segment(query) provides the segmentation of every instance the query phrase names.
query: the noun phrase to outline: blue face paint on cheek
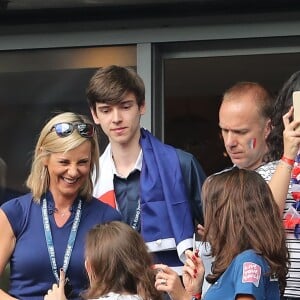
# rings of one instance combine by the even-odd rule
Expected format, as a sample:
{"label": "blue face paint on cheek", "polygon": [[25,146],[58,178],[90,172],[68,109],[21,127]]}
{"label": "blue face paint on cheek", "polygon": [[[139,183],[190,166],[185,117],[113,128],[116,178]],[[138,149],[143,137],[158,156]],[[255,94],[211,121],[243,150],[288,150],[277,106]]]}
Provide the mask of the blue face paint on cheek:
{"label": "blue face paint on cheek", "polygon": [[251,149],[255,149],[256,145],[256,138],[254,138],[250,139],[250,141],[248,143],[249,148]]}

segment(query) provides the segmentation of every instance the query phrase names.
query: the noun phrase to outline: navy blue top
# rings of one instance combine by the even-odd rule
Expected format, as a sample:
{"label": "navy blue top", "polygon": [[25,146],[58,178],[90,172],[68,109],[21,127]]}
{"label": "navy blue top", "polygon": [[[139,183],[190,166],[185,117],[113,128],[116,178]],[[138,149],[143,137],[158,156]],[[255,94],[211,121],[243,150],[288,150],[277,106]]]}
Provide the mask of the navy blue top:
{"label": "navy blue top", "polygon": [[261,255],[257,254],[254,250],[250,249],[243,252],[236,256],[226,270],[214,284],[210,286],[204,297],[204,300],[213,300],[217,299],[228,300],[236,299],[237,295],[251,295],[254,299],[275,300],[279,300],[280,296],[279,283],[277,278],[270,277],[270,268],[266,260]]}
{"label": "navy blue top", "polygon": [[[136,216],[140,195],[140,184],[139,186],[140,178],[140,170],[134,170],[129,174],[127,178],[121,178],[114,174],[114,183],[116,199],[118,206],[118,208],[122,216],[123,221],[131,226],[133,225],[135,216]],[[140,218],[135,229],[139,232],[141,231]]]}
{"label": "navy blue top", "polygon": [[[195,157],[191,154],[180,149],[176,149],[182,173],[187,191],[192,214],[194,220],[203,225],[203,217],[201,197],[201,193],[202,185],[206,177],[206,176],[201,166]],[[141,172],[135,169],[129,174],[127,178],[122,178],[114,174],[114,188],[119,210],[125,223],[132,225],[136,212],[140,196],[140,178]],[[140,233],[141,227],[140,217],[136,228]]]}
{"label": "navy blue top", "polygon": [[[201,196],[201,188],[206,176],[202,168],[196,158],[192,154],[179,149],[175,149],[178,157],[181,170],[193,219],[193,220],[203,225],[203,218]],[[133,222],[136,217],[139,200],[141,194],[140,187],[141,172],[138,170],[134,170],[129,174],[127,178],[121,178],[115,174],[114,177],[114,188],[119,210],[122,216],[123,221],[132,226]],[[182,265],[179,259],[177,251],[168,249],[167,251],[162,250],[153,252],[153,259],[155,263],[161,263],[166,264],[172,267]],[[157,206],[157,211],[153,211],[153,218],[147,220],[150,226],[145,226],[145,218],[144,221],[144,225],[147,229],[149,235],[153,229],[153,222],[156,222],[155,215],[160,216],[159,210],[162,208]],[[139,216],[136,228],[137,232],[141,232],[141,225],[142,211]],[[164,227],[166,225],[166,221],[163,217],[158,217],[158,222],[164,221]],[[185,227],[182,223],[178,224],[179,228]],[[150,208],[155,210],[155,205]],[[160,239],[161,237],[157,238],[155,235],[154,239]],[[179,211],[180,215],[183,211]],[[184,230],[179,231],[183,232]]]}
{"label": "navy blue top", "polygon": [[[21,300],[42,300],[44,296],[56,280],[53,274],[46,243],[42,217],[42,205],[33,202],[31,193],[25,195],[7,202],[1,206],[11,225],[16,238],[16,245],[11,257],[10,264],[11,269],[9,294],[14,297]],[[95,198],[90,201],[83,201],[81,218],[76,239],[70,261],[66,276],[69,278],[73,288],[73,295],[68,299],[80,299],[79,294],[81,291],[88,287],[88,280],[84,266],[84,245],[86,233],[90,229],[97,224],[115,220],[121,220],[120,214],[114,209]],[[70,217],[63,227],[58,227],[55,222],[53,214],[54,210],[54,204],[50,192],[47,196],[48,206],[48,212],[56,258],[57,268],[62,267],[64,255],[73,221],[76,211],[78,200],[74,203],[74,208]]]}

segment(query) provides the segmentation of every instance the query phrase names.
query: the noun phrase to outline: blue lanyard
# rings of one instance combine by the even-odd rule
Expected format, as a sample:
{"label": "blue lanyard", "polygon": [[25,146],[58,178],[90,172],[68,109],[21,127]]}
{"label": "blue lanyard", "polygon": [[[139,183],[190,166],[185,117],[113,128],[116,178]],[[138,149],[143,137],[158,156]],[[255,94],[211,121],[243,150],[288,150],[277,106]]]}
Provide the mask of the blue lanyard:
{"label": "blue lanyard", "polygon": [[[47,246],[53,273],[58,283],[59,279],[55,255],[55,251],[53,243],[52,235],[49,220],[47,208],[47,202],[45,197],[42,204],[42,210],[44,229]],[[79,200],[78,206],[76,212],[69,237],[67,247],[65,251],[63,263],[63,269],[65,273],[66,273],[70,260],[77,233],[81,217],[82,200]]]}
{"label": "blue lanyard", "polygon": [[141,207],[140,202],[140,198],[138,201],[138,205],[136,209],[135,216],[134,215],[133,221],[131,225],[131,227],[135,230],[137,230],[138,226],[138,223],[140,219]]}

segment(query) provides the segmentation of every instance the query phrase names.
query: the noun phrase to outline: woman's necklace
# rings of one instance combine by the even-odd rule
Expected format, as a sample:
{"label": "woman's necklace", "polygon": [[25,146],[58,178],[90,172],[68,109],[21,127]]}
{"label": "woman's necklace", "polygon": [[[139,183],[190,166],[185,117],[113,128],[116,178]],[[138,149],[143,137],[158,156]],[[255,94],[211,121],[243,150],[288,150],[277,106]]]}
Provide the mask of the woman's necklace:
{"label": "woman's necklace", "polygon": [[70,212],[71,212],[71,208],[69,208],[66,210],[59,210],[59,209],[55,207],[54,209],[54,213],[58,214],[59,216],[64,217]]}

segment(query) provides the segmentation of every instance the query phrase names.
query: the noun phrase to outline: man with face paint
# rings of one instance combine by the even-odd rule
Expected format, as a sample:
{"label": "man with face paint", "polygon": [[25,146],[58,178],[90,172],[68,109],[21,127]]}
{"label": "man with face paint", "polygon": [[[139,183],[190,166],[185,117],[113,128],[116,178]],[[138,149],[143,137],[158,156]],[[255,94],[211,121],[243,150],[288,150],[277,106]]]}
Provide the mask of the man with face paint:
{"label": "man with face paint", "polygon": [[[271,119],[273,108],[273,99],[267,90],[259,84],[254,82],[238,82],[224,93],[219,112],[219,125],[221,130],[225,148],[233,164],[237,167],[256,171],[267,181],[272,191],[274,198],[278,205],[280,211],[283,215],[292,169],[291,162],[293,162],[299,147],[299,135],[295,130],[300,122],[289,122],[293,112],[291,108],[283,117],[284,128],[283,135],[283,139],[284,149],[282,158],[274,158],[270,153],[267,140],[272,130]],[[205,264],[206,275],[210,272],[211,264],[211,259],[208,255],[209,251],[206,244],[200,251]],[[203,231],[203,227],[199,225],[198,232],[200,236]],[[207,282],[204,286],[204,293],[208,287]]]}
{"label": "man with face paint", "polygon": [[299,147],[299,135],[295,130],[300,123],[295,121],[289,122],[294,110],[291,109],[282,117],[284,125],[283,138],[283,155],[281,159],[277,156],[271,155],[271,150],[268,146],[268,138],[272,130],[272,125],[271,118],[273,110],[273,99],[268,91],[260,84],[253,82],[238,82],[230,88],[224,93],[219,112],[219,123],[226,150],[233,164],[237,167],[256,171],[268,182],[273,194],[274,198],[278,205],[280,212],[284,212],[286,197],[290,181],[291,171],[291,165],[288,163],[294,160]]}
{"label": "man with face paint", "polygon": [[[264,158],[268,151],[266,140],[271,131],[272,97],[266,89],[257,83],[251,82],[238,82],[230,88],[224,93],[219,111],[219,126],[221,130],[225,148],[233,164],[241,168],[253,170],[258,170],[261,166],[265,164]],[[211,265],[210,248],[208,244],[203,244],[200,249],[201,256],[205,265],[205,277],[210,273]],[[205,279],[202,292],[204,295],[209,286]],[[203,227],[198,224],[198,233],[201,235],[203,231]]]}
{"label": "man with face paint", "polygon": [[272,98],[266,89],[257,83],[249,82],[239,82],[225,92],[222,101],[219,112],[219,125],[221,129],[223,139],[226,150],[233,164],[241,168],[255,170],[267,162],[263,159],[268,151],[266,140],[271,130]]}

